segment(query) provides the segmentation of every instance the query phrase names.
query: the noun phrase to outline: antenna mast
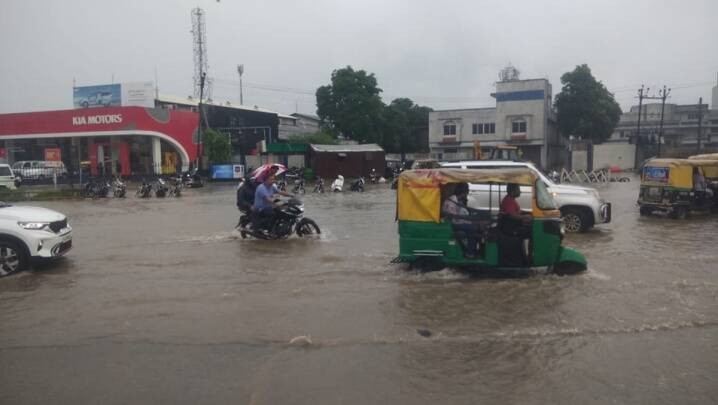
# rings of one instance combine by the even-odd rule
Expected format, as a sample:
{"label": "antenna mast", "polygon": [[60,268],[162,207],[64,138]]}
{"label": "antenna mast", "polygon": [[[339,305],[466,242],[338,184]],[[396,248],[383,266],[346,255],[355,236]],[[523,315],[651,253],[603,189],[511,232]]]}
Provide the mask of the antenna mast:
{"label": "antenna mast", "polygon": [[194,96],[199,97],[201,92],[202,76],[205,75],[208,69],[207,54],[207,45],[205,19],[204,17],[205,13],[203,9],[198,7],[193,9],[191,13],[192,19],[193,50],[194,68],[194,75],[193,79],[194,83]]}

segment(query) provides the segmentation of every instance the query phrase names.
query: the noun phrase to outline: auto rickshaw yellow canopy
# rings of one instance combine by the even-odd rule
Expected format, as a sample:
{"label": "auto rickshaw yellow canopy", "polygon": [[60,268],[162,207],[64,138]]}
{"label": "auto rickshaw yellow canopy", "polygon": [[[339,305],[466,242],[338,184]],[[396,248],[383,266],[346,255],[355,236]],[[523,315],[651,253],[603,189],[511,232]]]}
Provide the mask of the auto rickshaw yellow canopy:
{"label": "auto rickshaw yellow canopy", "polygon": [[[668,168],[670,171],[667,181],[668,185],[676,187],[689,188],[693,188],[693,167],[699,167],[704,177],[711,179],[718,179],[718,160],[702,159],[693,158],[689,159],[673,159],[663,158],[661,159],[652,159],[645,163],[644,167],[651,167]],[[650,180],[642,179],[642,183],[652,183]]]}
{"label": "auto rickshaw yellow canopy", "polygon": [[502,184],[515,183],[521,185],[533,186],[536,178],[533,172],[528,169],[520,168],[500,169],[435,169],[413,170],[402,172],[399,177],[397,191],[397,212],[399,220],[404,220],[428,222],[440,222],[441,196],[441,187],[445,185],[464,182],[478,184]]}

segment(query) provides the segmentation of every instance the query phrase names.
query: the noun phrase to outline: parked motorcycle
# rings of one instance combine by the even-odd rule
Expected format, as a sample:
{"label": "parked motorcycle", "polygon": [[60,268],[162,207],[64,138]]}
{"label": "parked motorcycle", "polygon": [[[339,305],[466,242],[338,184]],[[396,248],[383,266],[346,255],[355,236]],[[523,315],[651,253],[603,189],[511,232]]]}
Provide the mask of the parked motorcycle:
{"label": "parked motorcycle", "polygon": [[124,198],[126,195],[126,184],[122,181],[120,177],[116,177],[113,182],[112,184],[113,194],[115,198]]}
{"label": "parked motorcycle", "polygon": [[324,182],[322,178],[321,177],[317,177],[314,188],[314,193],[323,193],[324,191]]}
{"label": "parked motorcycle", "polygon": [[358,179],[351,183],[350,190],[354,192],[362,192],[364,191],[364,187],[365,181],[363,177],[359,177]]}
{"label": "parked motorcycle", "polygon": [[194,169],[191,171],[182,173],[182,182],[185,187],[192,188],[196,188],[203,187],[204,183],[203,179],[196,169]]}
{"label": "parked motorcycle", "polygon": [[321,232],[317,224],[311,219],[303,217],[304,209],[302,202],[297,199],[292,198],[274,207],[274,218],[272,224],[260,224],[255,227],[251,220],[250,213],[246,211],[242,211],[244,215],[241,216],[237,227],[242,238],[250,236],[260,239],[270,240],[279,239],[284,239],[295,233],[300,237],[315,234],[320,234]]}
{"label": "parked motorcycle", "polygon": [[300,178],[295,180],[294,181],[294,186],[292,190],[293,195],[294,194],[304,194],[305,192],[305,183],[304,178]]}
{"label": "parked motorcycle", "polygon": [[169,196],[172,197],[180,197],[183,188],[183,184],[181,176],[178,176],[171,181],[169,185]]}
{"label": "parked motorcycle", "polygon": [[344,182],[344,178],[342,175],[338,175],[336,179],[334,181],[331,186],[331,190],[334,192],[342,192],[342,190]]}
{"label": "parked motorcycle", "polygon": [[82,196],[88,198],[106,198],[111,187],[109,183],[105,180],[98,180],[100,181],[91,180],[84,187],[82,192]]}
{"label": "parked motorcycle", "polygon": [[141,184],[139,186],[136,193],[136,196],[140,198],[147,198],[151,197],[152,185],[143,179]]}
{"label": "parked motorcycle", "polygon": [[375,169],[371,169],[369,176],[370,181],[372,184],[376,184],[379,180],[379,177]]}
{"label": "parked motorcycle", "polygon": [[164,198],[167,194],[169,190],[169,189],[166,182],[163,178],[159,177],[158,177],[155,184],[155,196],[158,198]]}

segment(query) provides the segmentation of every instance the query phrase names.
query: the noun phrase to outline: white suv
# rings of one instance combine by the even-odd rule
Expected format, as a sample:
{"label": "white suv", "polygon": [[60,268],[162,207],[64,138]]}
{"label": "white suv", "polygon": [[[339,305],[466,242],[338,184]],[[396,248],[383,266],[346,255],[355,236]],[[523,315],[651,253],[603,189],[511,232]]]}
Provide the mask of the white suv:
{"label": "white suv", "polygon": [[72,248],[72,230],[65,215],[47,208],[24,206],[14,206],[0,202],[0,278],[24,269],[31,258],[52,258],[62,256]]}
{"label": "white suv", "polygon": [[[531,163],[510,161],[482,161],[467,161],[447,163],[443,163],[441,167],[450,168],[475,169],[501,169],[521,167],[531,169],[547,186],[561,212],[567,232],[583,232],[598,224],[611,222],[611,204],[602,199],[597,190],[587,187],[554,183]],[[470,197],[472,201],[470,205],[485,208],[490,207],[497,211],[500,203],[499,199],[506,194],[505,186],[494,186],[490,194],[488,185],[470,185]],[[532,188],[522,186],[518,204],[525,208],[531,207]]]}

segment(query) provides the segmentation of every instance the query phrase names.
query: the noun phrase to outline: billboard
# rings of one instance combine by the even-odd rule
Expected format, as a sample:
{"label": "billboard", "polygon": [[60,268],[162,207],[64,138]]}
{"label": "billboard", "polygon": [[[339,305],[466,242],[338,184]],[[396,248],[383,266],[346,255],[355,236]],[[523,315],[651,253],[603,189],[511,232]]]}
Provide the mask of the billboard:
{"label": "billboard", "polygon": [[121,88],[120,84],[112,84],[108,85],[73,87],[73,102],[74,108],[93,108],[100,107],[121,106]]}
{"label": "billboard", "polygon": [[114,84],[74,87],[73,92],[73,104],[75,109],[84,108],[89,108],[119,106],[127,106],[154,107],[154,90],[152,82],[134,82],[130,83]]}
{"label": "billboard", "polygon": [[136,106],[154,108],[154,91],[153,82],[135,82],[131,83],[121,83],[121,106]]}

